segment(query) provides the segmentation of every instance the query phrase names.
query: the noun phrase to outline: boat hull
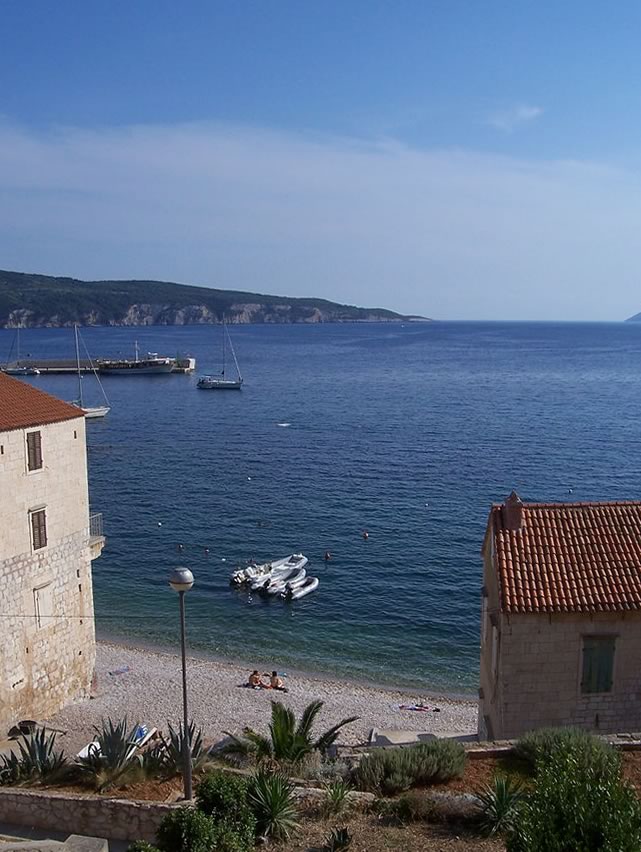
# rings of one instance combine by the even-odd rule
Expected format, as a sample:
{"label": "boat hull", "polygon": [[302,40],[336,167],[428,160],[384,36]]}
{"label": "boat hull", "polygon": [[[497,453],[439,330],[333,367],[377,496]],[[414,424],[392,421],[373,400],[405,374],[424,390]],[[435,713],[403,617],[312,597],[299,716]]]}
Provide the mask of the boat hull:
{"label": "boat hull", "polygon": [[108,414],[110,410],[110,406],[99,406],[95,407],[83,407],[82,409],[87,419],[103,418]]}
{"label": "boat hull", "polygon": [[172,362],[160,364],[146,364],[143,362],[124,362],[120,364],[111,364],[98,363],[98,370],[101,375],[124,375],[128,376],[139,375],[159,375],[171,373],[173,369]]}
{"label": "boat hull", "polygon": [[242,379],[236,380],[225,380],[214,377],[204,376],[198,380],[197,385],[198,389],[215,390],[242,390]]}
{"label": "boat hull", "polygon": [[315,591],[319,585],[319,579],[315,577],[308,577],[304,583],[286,594],[292,600],[297,600],[302,598]]}

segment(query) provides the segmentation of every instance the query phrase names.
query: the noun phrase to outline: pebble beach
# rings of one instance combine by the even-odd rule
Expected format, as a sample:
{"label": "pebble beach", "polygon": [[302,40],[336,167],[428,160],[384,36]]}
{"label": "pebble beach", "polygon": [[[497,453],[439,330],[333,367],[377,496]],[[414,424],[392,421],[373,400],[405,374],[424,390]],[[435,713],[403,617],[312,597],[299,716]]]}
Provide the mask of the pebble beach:
{"label": "pebble beach", "polygon": [[[289,674],[285,680],[289,691],[285,694],[264,690],[253,690],[245,687],[250,669],[242,664],[191,657],[188,661],[188,682],[190,715],[202,729],[207,742],[215,742],[223,738],[225,730],[239,734],[246,725],[266,731],[270,713],[270,700],[277,697],[299,714],[311,700],[320,699],[325,702],[318,721],[318,729],[324,729],[349,716],[358,715],[360,719],[343,730],[339,741],[348,744],[366,743],[372,728],[411,731],[446,736],[475,734],[477,724],[477,703],[430,695],[423,692],[415,693],[331,679],[325,676]],[[94,725],[100,725],[102,718],[120,719],[126,714],[130,722],[142,722],[165,731],[168,720],[177,723],[182,714],[182,689],[180,655],[103,642],[97,644],[96,685],[94,697],[69,706],[47,722],[49,726],[64,731],[59,743],[70,753],[75,753],[92,739]],[[420,702],[439,710],[417,711],[399,709],[400,704],[414,705]]]}

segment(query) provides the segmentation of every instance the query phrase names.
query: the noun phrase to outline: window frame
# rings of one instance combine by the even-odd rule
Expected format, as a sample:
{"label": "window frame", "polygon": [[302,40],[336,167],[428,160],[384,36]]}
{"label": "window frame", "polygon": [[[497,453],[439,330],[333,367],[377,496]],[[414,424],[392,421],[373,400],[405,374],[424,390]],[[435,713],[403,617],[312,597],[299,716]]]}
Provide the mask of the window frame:
{"label": "window frame", "polygon": [[[25,442],[26,448],[26,466],[28,474],[33,474],[44,470],[44,461],[42,449],[42,433],[39,429],[26,432]],[[31,466],[32,452],[32,448],[30,444],[30,439],[37,436],[36,445],[33,449],[33,451],[39,464],[33,467]]]}
{"label": "window frame", "polygon": [[[616,673],[617,645],[618,634],[610,633],[585,633],[581,635],[581,649],[579,665],[579,693],[582,698],[589,698],[598,696],[611,695],[615,692]],[[586,643],[591,642],[611,643],[611,658],[609,662],[609,685],[607,689],[587,689],[585,681],[586,669]],[[595,677],[596,685],[599,685],[598,671]]]}
{"label": "window frame", "polygon": [[[32,548],[33,552],[39,551],[45,549],[48,545],[47,517],[46,512],[46,506],[42,506],[29,510],[29,515],[30,533]],[[38,530],[38,537],[36,534],[35,517],[41,515],[43,518],[43,524]],[[42,532],[44,532],[44,543],[41,538]]]}

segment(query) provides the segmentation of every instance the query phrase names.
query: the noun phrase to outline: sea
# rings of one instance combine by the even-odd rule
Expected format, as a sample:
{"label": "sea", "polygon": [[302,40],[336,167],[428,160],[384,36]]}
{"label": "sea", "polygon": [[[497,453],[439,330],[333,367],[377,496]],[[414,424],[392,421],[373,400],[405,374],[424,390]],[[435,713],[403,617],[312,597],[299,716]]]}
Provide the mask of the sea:
{"label": "sea", "polygon": [[[256,668],[314,672],[450,695],[474,695],[478,684],[481,551],[489,507],[515,489],[525,501],[641,499],[641,324],[511,323],[436,322],[395,324],[242,325],[230,328],[245,382],[242,392],[200,391],[196,386],[198,373],[220,370],[221,328],[208,326],[83,329],[81,335],[92,356],[132,355],[136,339],[142,351],[195,356],[197,374],[102,379],[112,409],[105,419],[86,422],[91,510],[103,514],[107,545],[93,567],[97,635],[171,650],[178,647],[178,603],[166,580],[175,565],[192,569],[196,583],[187,597],[187,640],[193,653],[242,660]],[[230,571],[249,560],[266,561],[301,551],[309,557],[308,573],[320,579],[319,590],[298,602],[266,599],[229,585]],[[74,357],[71,329],[33,329],[21,332],[22,357]],[[43,375],[25,380],[66,400],[77,397],[76,377]],[[82,379],[86,404],[98,404],[101,398],[94,377]],[[8,354],[15,332],[0,330],[0,361]]]}

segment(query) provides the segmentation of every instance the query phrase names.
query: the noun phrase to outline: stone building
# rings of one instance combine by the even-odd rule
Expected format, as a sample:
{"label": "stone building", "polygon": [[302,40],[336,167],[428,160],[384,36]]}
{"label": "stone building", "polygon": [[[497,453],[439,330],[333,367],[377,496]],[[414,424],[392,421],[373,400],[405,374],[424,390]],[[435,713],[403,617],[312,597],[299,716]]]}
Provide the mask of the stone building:
{"label": "stone building", "polygon": [[95,650],[91,563],[100,553],[104,544],[99,515],[90,519],[89,510],[84,416],[81,410],[0,372],[0,736],[18,720],[47,718],[71,700],[88,695],[94,670]]}
{"label": "stone building", "polygon": [[641,731],[641,502],[579,503],[555,504],[523,503],[514,491],[504,503],[491,506],[483,548],[484,572],[481,629],[479,732],[483,739],[512,738],[542,726],[577,726],[604,733]]}

